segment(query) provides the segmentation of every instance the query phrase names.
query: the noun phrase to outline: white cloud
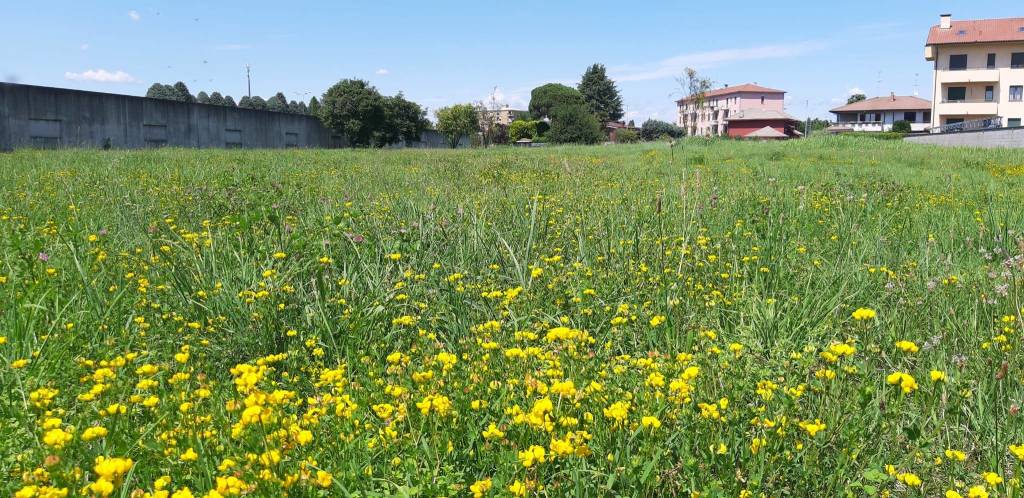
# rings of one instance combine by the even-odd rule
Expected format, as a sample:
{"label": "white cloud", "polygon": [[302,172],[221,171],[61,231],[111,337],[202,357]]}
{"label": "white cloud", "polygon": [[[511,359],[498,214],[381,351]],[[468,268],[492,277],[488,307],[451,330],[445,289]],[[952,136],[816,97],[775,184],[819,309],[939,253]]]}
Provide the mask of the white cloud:
{"label": "white cloud", "polygon": [[863,90],[858,87],[854,86],[848,90],[848,95],[863,94]]}
{"label": "white cloud", "polygon": [[389,70],[384,68],[379,68],[381,69],[377,69],[375,72],[376,75],[386,75],[390,74],[390,71]]}
{"label": "white cloud", "polygon": [[251,45],[245,44],[221,44],[223,45],[218,45],[214,47],[217,50],[230,51],[239,50],[243,50],[251,48]]}
{"label": "white cloud", "polygon": [[137,81],[133,76],[123,71],[119,70],[112,72],[102,69],[96,70],[87,70],[81,73],[71,72],[65,72],[64,77],[69,80],[82,81],[89,81],[107,83],[133,83]]}
{"label": "white cloud", "polygon": [[662,79],[680,75],[686,67],[705,69],[736,62],[796,57],[824,49],[827,44],[819,41],[807,41],[788,44],[767,45],[682,54],[653,63],[634,66],[624,66],[611,69],[613,79],[617,81],[641,81]]}
{"label": "white cloud", "polygon": [[141,15],[136,11],[132,10],[128,12],[128,15],[132,21],[137,22],[141,19]]}
{"label": "white cloud", "polygon": [[91,46],[87,43],[85,43],[80,45],[80,50],[85,51],[89,49],[90,47]]}

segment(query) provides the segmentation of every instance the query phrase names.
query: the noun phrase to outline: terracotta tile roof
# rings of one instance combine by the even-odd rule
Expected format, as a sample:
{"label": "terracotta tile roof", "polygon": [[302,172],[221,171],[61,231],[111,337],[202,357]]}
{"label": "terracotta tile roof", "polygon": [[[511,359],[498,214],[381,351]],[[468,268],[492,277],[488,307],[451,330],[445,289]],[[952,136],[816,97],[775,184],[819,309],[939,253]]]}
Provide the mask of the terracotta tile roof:
{"label": "terracotta tile roof", "polygon": [[879,111],[927,111],[931,109],[931,101],[913,96],[891,96],[889,97],[876,97],[831,109],[831,113],[848,112]]}
{"label": "terracotta tile roof", "polygon": [[958,21],[953,19],[950,29],[942,29],[937,25],[931,27],[927,38],[926,45],[956,44],[967,43],[1024,41],[1024,18],[1007,18],[1003,19],[967,20]]}
{"label": "terracotta tile roof", "polygon": [[[739,85],[726,87],[705,92],[704,99],[715,97],[740,93],[754,93],[777,94],[783,94],[787,92],[775,89],[748,83]],[[678,104],[692,99],[690,97],[677,100]]]}
{"label": "terracotta tile roof", "polygon": [[728,122],[737,121],[764,120],[777,120],[796,121],[793,117],[782,111],[774,110],[750,109],[743,109],[732,114],[724,120]]}

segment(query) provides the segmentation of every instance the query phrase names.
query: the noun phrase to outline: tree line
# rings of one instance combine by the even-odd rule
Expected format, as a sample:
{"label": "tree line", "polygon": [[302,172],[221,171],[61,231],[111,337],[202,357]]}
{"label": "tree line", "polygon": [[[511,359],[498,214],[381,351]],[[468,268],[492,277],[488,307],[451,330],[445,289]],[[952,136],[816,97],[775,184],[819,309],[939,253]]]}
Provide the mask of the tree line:
{"label": "tree line", "polygon": [[215,105],[307,115],[316,115],[320,105],[319,101],[314,97],[307,103],[294,100],[288,100],[283,92],[278,92],[272,97],[265,99],[259,96],[250,97],[245,95],[237,102],[229,95],[225,96],[216,91],[209,93],[202,91],[195,95],[192,94],[185,83],[179,81],[173,85],[156,83],[150,86],[146,93],[146,97],[182,102]]}

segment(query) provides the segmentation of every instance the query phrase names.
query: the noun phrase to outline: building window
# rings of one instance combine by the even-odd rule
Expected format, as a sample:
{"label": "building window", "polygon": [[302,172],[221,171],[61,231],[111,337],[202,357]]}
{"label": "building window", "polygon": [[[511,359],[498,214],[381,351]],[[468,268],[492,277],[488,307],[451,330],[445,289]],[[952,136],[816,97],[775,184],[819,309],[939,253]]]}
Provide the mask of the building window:
{"label": "building window", "polygon": [[947,87],[947,102],[957,102],[966,100],[966,87]]}
{"label": "building window", "polygon": [[916,122],[917,113],[915,112],[905,112],[903,118],[903,120],[913,123]]}
{"label": "building window", "polygon": [[988,102],[992,102],[994,99],[994,86],[986,86],[985,89],[985,101]]}
{"label": "building window", "polygon": [[159,147],[166,146],[168,141],[167,125],[143,124],[143,139],[146,147]]}
{"label": "building window", "polygon": [[931,116],[930,111],[925,111],[923,115],[923,117],[922,122],[929,123],[931,122]]}
{"label": "building window", "polygon": [[990,69],[994,69],[996,66],[996,54],[992,53],[988,53],[990,54],[987,54],[987,68]]}
{"label": "building window", "polygon": [[1015,102],[1019,102],[1024,100],[1024,85],[1009,86],[1009,100]]}
{"label": "building window", "polygon": [[951,125],[952,124],[959,124],[965,122],[964,118],[947,118],[946,123],[947,124]]}
{"label": "building window", "polygon": [[965,70],[967,67],[967,54],[955,54],[950,56],[949,63],[949,70]]}
{"label": "building window", "polygon": [[1012,53],[1011,58],[1011,68],[1024,68],[1024,52],[1019,53]]}
{"label": "building window", "polygon": [[763,105],[765,102],[765,98],[766,97],[762,96],[760,98],[760,103]]}
{"label": "building window", "polygon": [[1021,118],[1009,118],[1007,121],[1007,126],[1013,128],[1020,127],[1021,125]]}

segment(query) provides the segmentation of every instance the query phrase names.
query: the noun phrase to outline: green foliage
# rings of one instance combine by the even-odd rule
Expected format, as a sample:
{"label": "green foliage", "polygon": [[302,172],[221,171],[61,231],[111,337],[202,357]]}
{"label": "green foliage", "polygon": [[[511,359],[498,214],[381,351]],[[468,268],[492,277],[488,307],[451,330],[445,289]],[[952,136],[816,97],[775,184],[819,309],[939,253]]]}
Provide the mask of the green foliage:
{"label": "green foliage", "polygon": [[210,104],[211,97],[204,91],[200,91],[196,96],[196,103],[203,104]]}
{"label": "green foliage", "polygon": [[623,108],[621,96],[614,82],[607,77],[605,66],[601,64],[594,64],[585,71],[577,88],[591,113],[601,122],[618,121],[623,115]]}
{"label": "green foliage", "polygon": [[456,148],[459,144],[462,137],[469,135],[475,135],[479,130],[479,115],[477,109],[471,104],[458,104],[438,109],[435,113],[437,120],[437,130],[446,137],[451,148]]}
{"label": "green foliage", "polygon": [[230,107],[237,107],[237,105],[234,99],[229,95],[228,95],[223,98],[225,99],[224,100],[223,105]]}
{"label": "green foliage", "polygon": [[174,99],[180,102],[191,103],[195,103],[195,98],[190,92],[188,88],[184,82],[179,81],[173,85]]}
{"label": "green foliage", "polygon": [[[816,118],[810,119],[810,129],[812,134],[815,132],[823,130],[829,127],[832,124],[828,121],[823,119]],[[802,120],[795,124],[795,128],[802,133],[807,134],[806,127],[806,120]]]}
{"label": "green foliage", "polygon": [[426,111],[417,104],[404,98],[401,92],[394,96],[384,98],[384,104],[385,114],[381,129],[376,133],[375,142],[378,146],[389,145],[401,142],[415,142],[420,140],[422,134],[430,125],[426,115]]}
{"label": "green foliage", "polygon": [[256,96],[251,98],[250,103],[250,108],[257,110],[268,110],[268,106],[266,101],[260,96]]}
{"label": "green foliage", "polygon": [[674,124],[658,120],[648,119],[641,125],[640,132],[640,137],[646,141],[651,141],[661,139],[662,137],[677,138],[684,136],[684,130]]}
{"label": "green foliage", "polygon": [[321,105],[318,99],[314,95],[310,100],[308,107],[309,110],[309,114],[315,116],[319,117],[321,112]]}
{"label": "green foliage", "polygon": [[561,84],[553,83],[549,83],[533,89],[531,93],[531,98],[529,106],[529,112],[534,119],[551,118],[553,109],[557,107],[585,106],[586,104],[582,94],[578,90]]}
{"label": "green foliage", "polygon": [[847,101],[847,105],[866,100],[866,95],[861,93],[857,93],[859,94],[854,94],[849,97]]}
{"label": "green foliage", "polygon": [[385,99],[377,90],[365,80],[353,79],[344,79],[332,86],[323,96],[321,118],[326,126],[337,133],[344,135],[352,147],[363,147],[371,145],[374,137],[382,128],[385,122]]}
{"label": "green foliage", "polygon": [[251,109],[252,107],[252,99],[248,96],[243,96],[238,103],[238,107],[241,108]]}
{"label": "green foliage", "polygon": [[225,105],[225,99],[219,92],[215,91],[209,96],[208,103],[212,105],[218,105],[222,106]]}
{"label": "green foliage", "polygon": [[283,92],[277,92],[276,94],[267,100],[267,110],[277,112],[289,112],[289,102]]}
{"label": "green foliage", "polygon": [[638,131],[631,129],[626,128],[622,128],[615,131],[616,137],[616,142],[624,144],[635,143],[640,142],[640,135]]}
{"label": "green foliage", "polygon": [[524,138],[533,139],[537,137],[538,135],[537,125],[538,121],[516,120],[511,123],[508,130],[509,139],[512,143]]}
{"label": "green foliage", "polygon": [[899,120],[895,122],[894,121],[891,131],[897,133],[907,134],[912,132],[912,127],[910,122],[905,120]]}
{"label": "green foliage", "polygon": [[595,144],[603,141],[605,137],[600,124],[597,119],[584,105],[578,104],[574,105],[566,105],[554,108],[551,112],[551,127],[546,136],[552,143]]}

